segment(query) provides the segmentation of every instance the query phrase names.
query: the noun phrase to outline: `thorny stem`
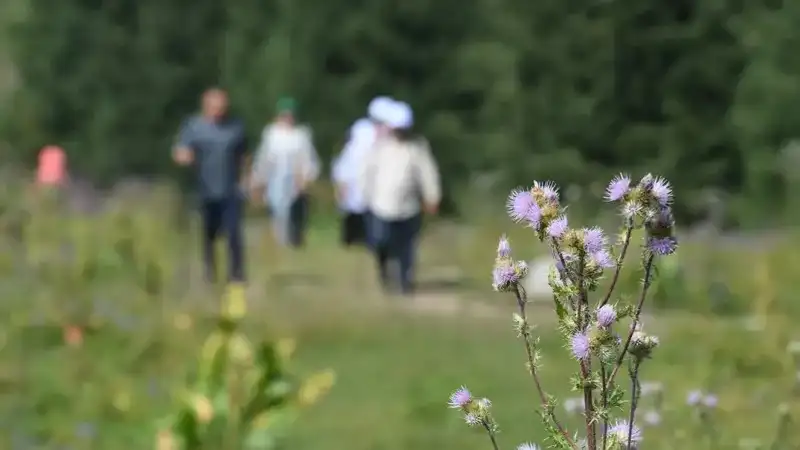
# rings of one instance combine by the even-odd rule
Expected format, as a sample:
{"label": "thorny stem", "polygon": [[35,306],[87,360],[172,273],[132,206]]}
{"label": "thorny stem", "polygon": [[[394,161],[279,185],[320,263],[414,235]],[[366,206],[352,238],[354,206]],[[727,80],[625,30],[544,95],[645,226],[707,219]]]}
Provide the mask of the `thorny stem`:
{"label": "thorny stem", "polygon": [[645,264],[645,271],[643,287],[637,305],[633,321],[624,346],[606,383],[605,388],[607,391],[612,384],[623,362],[628,350],[634,333],[638,324],[642,310],[644,301],[651,283],[650,279],[654,260],[654,255],[651,254],[648,258]]}
{"label": "thorny stem", "polygon": [[499,450],[499,447],[497,443],[495,434],[491,427],[488,423],[484,422],[483,421],[483,425],[487,432],[489,437],[492,444],[493,450]]}
{"label": "thorny stem", "polygon": [[567,267],[566,262],[556,239],[551,239],[551,243],[554,254],[563,269],[563,273],[559,270],[563,282],[564,281],[569,281],[575,283],[576,280],[574,278],[570,273]]}
{"label": "thorny stem", "polygon": [[530,343],[531,337],[527,327],[527,318],[525,306],[526,302],[522,295],[518,285],[513,289],[518,303],[521,318],[522,317],[523,322],[522,333],[528,360],[529,370],[532,377],[541,402],[542,407],[553,423],[572,448],[577,448],[577,446],[561,423],[558,420],[553,412],[549,411],[547,397],[535,366],[534,353],[533,348]]}
{"label": "thorny stem", "polygon": [[[584,396],[585,418],[588,448],[592,450],[596,450],[597,446],[596,439],[596,428],[595,424],[592,387],[588,382],[591,376],[591,357],[580,363],[581,377],[584,383]],[[584,314],[588,314],[588,294],[584,286],[584,258],[582,255],[579,260],[579,266],[578,283],[579,295],[577,309],[577,324],[579,330],[584,330],[588,324],[588,320],[584,320]]]}
{"label": "thorny stem", "polygon": [[627,439],[627,444],[626,449],[631,449],[633,428],[636,410],[638,405],[639,395],[639,385],[638,376],[640,361],[634,362],[630,372],[631,378],[631,406],[629,416]]}
{"label": "thorny stem", "polygon": [[584,388],[585,417],[587,436],[588,449],[596,450],[597,446],[596,441],[596,431],[594,419],[594,412],[592,387],[586,382],[589,378],[591,373],[591,359],[581,362],[581,374],[585,384],[583,390]]}
{"label": "thorny stem", "polygon": [[599,307],[606,305],[609,301],[612,295],[618,281],[622,267],[631,239],[633,228],[630,224],[627,228],[625,237],[621,251],[616,262],[616,268],[606,295],[600,304]]}
{"label": "thorny stem", "polygon": [[[604,411],[608,410],[607,409],[608,397],[608,392],[606,386],[607,374],[605,364],[601,361],[600,367],[602,386],[602,406]],[[602,448],[602,450],[607,450],[608,421],[608,417],[606,416],[603,420]]]}

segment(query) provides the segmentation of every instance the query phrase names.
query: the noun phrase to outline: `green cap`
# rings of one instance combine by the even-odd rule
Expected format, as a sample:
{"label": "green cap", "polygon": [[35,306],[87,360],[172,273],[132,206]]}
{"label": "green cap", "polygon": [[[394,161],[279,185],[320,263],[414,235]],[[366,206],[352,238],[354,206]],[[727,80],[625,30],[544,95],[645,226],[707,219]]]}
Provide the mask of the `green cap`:
{"label": "green cap", "polygon": [[296,109],[296,102],[294,98],[288,97],[282,97],[277,101],[276,108],[278,113],[294,113]]}

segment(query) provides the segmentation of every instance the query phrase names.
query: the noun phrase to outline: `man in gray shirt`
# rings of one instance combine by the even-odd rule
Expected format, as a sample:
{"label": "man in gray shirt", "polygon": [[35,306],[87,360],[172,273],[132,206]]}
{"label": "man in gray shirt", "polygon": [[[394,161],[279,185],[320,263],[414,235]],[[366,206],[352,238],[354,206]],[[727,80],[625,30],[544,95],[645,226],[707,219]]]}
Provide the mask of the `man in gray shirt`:
{"label": "man in gray shirt", "polygon": [[244,264],[242,228],[243,200],[239,179],[244,154],[247,147],[245,128],[242,122],[228,116],[228,95],[223,89],[211,88],[204,93],[202,99],[202,112],[185,121],[180,131],[177,143],[173,151],[173,158],[177,164],[184,166],[194,165],[197,171],[203,227],[203,248],[206,276],[209,281],[214,281],[216,273],[215,240],[222,233],[227,234],[229,254],[229,281],[244,281]]}

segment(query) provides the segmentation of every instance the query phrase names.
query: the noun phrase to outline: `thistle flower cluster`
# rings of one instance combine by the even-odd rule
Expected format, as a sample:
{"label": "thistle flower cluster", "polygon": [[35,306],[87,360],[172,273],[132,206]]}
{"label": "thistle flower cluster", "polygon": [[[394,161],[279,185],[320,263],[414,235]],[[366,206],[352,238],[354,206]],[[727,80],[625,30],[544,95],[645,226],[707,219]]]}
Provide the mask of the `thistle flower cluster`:
{"label": "thistle flower cluster", "polygon": [[620,174],[613,179],[606,190],[605,199],[610,202],[616,202],[621,204],[621,214],[628,223],[643,226],[647,233],[646,246],[652,253],[663,256],[673,254],[677,248],[677,240],[674,235],[674,219],[671,207],[673,199],[672,189],[669,183],[663,178],[648,174],[642,178],[636,186],[632,186],[630,178],[626,175]]}
{"label": "thistle flower cluster", "polygon": [[659,337],[647,334],[643,331],[641,323],[636,323],[634,327],[634,331],[632,335],[631,343],[629,351],[633,357],[640,361],[651,357],[652,353],[659,344]]}
{"label": "thistle flower cluster", "polygon": [[510,243],[504,235],[499,241],[493,272],[493,290],[500,292],[506,292],[518,285],[520,281],[528,274],[528,264],[524,261],[516,261],[512,259]]}
{"label": "thistle flower cluster", "polygon": [[448,406],[453,409],[460,410],[463,414],[463,418],[466,424],[473,427],[482,427],[491,433],[495,433],[498,429],[491,412],[492,402],[485,398],[474,398],[471,393],[466,387],[463,386],[451,394]]}
{"label": "thistle flower cluster", "polygon": [[[678,242],[674,234],[673,195],[671,185],[663,178],[649,174],[634,184],[627,175],[619,174],[606,187],[604,199],[617,207],[622,220],[620,238],[612,241],[600,227],[571,227],[555,183],[534,181],[531,188],[513,190],[506,203],[508,214],[513,221],[530,229],[539,241],[547,246],[554,259],[554,268],[549,277],[559,329],[566,340],[566,347],[576,361],[576,372],[571,379],[573,388],[582,394],[563,403],[568,414],[581,414],[585,422],[581,432],[571,432],[556,415],[556,400],[544,390],[539,375],[541,355],[526,310],[528,301],[521,283],[528,271],[527,264],[512,257],[511,244],[505,236],[500,238],[493,268],[493,287],[495,291],[514,293],[519,308],[513,315],[513,327],[524,344],[528,370],[539,398],[540,414],[549,435],[550,447],[580,450],[637,450],[643,439],[643,432],[636,422],[638,400],[654,386],[639,384],[640,366],[655,354],[659,344],[658,337],[644,332],[640,318],[653,275],[655,259],[676,253]],[[622,302],[615,294],[615,288],[635,229],[643,232],[642,255],[643,283],[633,303]],[[482,428],[488,433],[493,449],[498,450],[497,425],[491,413],[491,402],[486,399],[475,399],[465,387],[452,394],[449,405],[460,411],[468,424]],[[624,366],[631,381],[629,402],[624,402],[625,389],[616,382],[617,375]],[[652,426],[660,422],[659,407],[645,412],[644,422]],[[517,446],[518,450],[539,450],[538,444],[527,443]],[[593,301],[588,297],[603,285],[608,290]],[[623,412],[625,403],[631,405]]]}

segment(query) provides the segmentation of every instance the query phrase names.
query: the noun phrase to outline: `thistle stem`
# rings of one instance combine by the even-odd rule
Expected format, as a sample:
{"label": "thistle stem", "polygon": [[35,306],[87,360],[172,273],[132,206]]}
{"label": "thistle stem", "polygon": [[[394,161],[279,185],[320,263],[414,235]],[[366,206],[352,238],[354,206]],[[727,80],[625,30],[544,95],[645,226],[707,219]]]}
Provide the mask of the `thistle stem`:
{"label": "thistle stem", "polygon": [[645,264],[645,272],[643,286],[637,305],[633,321],[625,343],[622,350],[606,383],[605,388],[607,391],[613,382],[623,362],[631,343],[633,335],[639,322],[644,302],[651,283],[650,277],[651,278],[654,259],[654,255],[650,255]]}
{"label": "thistle stem", "polygon": [[609,301],[617,284],[621,271],[622,267],[631,239],[633,228],[632,224],[627,227],[626,233],[621,251],[616,262],[616,266],[614,274],[612,278],[611,283],[607,292],[599,307],[606,305]]}
{"label": "thistle stem", "polygon": [[535,366],[534,350],[531,344],[531,337],[529,332],[525,305],[526,301],[523,297],[518,285],[513,289],[518,303],[520,314],[523,320],[522,335],[524,342],[528,360],[529,370],[533,380],[541,402],[541,406],[556,427],[572,448],[577,448],[577,446],[564,427],[558,420],[553,412],[549,410],[547,396],[542,386],[542,384]]}
{"label": "thistle stem", "polygon": [[560,276],[564,282],[568,281],[574,283],[576,283],[575,277],[570,273],[568,267],[567,269],[566,261],[556,239],[551,239],[551,245],[556,258],[560,264],[563,268],[563,272],[559,271]]}
{"label": "thistle stem", "polygon": [[[596,428],[594,419],[593,388],[589,382],[591,375],[591,356],[580,363],[581,377],[583,382],[585,419],[588,449],[593,450],[597,450],[596,433]],[[585,260],[583,254],[579,260],[579,270],[577,286],[579,290],[577,309],[577,325],[579,330],[584,330],[588,327],[589,319],[588,294],[584,285]]]}
{"label": "thistle stem", "polygon": [[639,385],[638,376],[640,361],[634,362],[630,373],[631,377],[631,406],[629,416],[627,439],[627,444],[626,449],[631,449],[633,430],[636,410],[638,405],[639,395]]}
{"label": "thistle stem", "polygon": [[486,430],[492,444],[493,450],[499,450],[499,448],[498,444],[496,440],[495,432],[492,429],[487,423],[483,423],[483,425]]}
{"label": "thistle stem", "polygon": [[[607,411],[608,401],[608,391],[606,387],[607,373],[605,365],[601,360],[600,369],[602,385],[602,393],[601,391],[603,411]],[[608,417],[606,416],[603,420],[602,448],[602,450],[607,450],[608,422]]]}

